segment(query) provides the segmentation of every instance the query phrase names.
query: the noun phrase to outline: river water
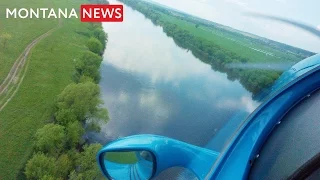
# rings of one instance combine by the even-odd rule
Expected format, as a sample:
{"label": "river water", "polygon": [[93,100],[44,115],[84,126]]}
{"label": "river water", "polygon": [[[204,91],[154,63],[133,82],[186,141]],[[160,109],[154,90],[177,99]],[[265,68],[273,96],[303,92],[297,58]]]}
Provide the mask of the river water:
{"label": "river water", "polygon": [[138,134],[155,134],[170,137],[203,147],[207,145],[222,127],[236,116],[239,111],[251,113],[258,104],[251,99],[251,93],[244,89],[238,81],[229,81],[226,74],[214,71],[210,66],[200,61],[189,51],[178,47],[173,40],[164,33],[161,27],[155,25],[140,13],[131,9],[130,7],[124,6],[125,17],[123,23],[104,23],[103,26],[109,37],[101,68],[101,74],[102,78],[100,84],[104,105],[109,111],[110,121],[102,126],[102,132],[94,136],[95,140],[105,143],[119,137]]}

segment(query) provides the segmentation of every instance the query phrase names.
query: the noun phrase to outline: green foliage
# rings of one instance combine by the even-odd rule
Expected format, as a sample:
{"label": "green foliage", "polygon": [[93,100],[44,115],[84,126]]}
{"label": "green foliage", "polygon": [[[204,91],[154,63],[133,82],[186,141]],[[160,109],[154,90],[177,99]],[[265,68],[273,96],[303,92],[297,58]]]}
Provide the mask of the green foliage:
{"label": "green foliage", "polygon": [[109,120],[109,114],[107,109],[105,108],[98,108],[98,109],[96,112],[95,110],[94,117],[103,121]]}
{"label": "green foliage", "polygon": [[91,77],[85,76],[80,76],[79,81],[79,83],[94,82],[95,82]]}
{"label": "green foliage", "polygon": [[98,55],[88,51],[86,51],[79,60],[76,61],[76,70],[77,74],[76,77],[78,78],[75,78],[77,82],[79,82],[81,77],[84,76],[92,78],[95,82],[99,82],[100,78],[100,72],[99,70],[102,60],[101,56]]}
{"label": "green foliage", "polygon": [[79,144],[83,143],[82,140],[82,135],[83,135],[85,131],[81,124],[78,122],[76,121],[68,124],[66,129],[68,141],[68,146],[74,147],[78,144],[81,143]]}
{"label": "green foliage", "polygon": [[[89,38],[76,33],[76,31],[88,32],[88,34],[92,34],[88,29],[87,23],[82,23],[77,19],[74,18],[70,19],[61,19],[62,26],[36,45],[28,57],[26,75],[18,90],[15,95],[7,105],[0,113],[0,130],[1,134],[0,139],[0,179],[22,179],[17,176],[20,170],[24,169],[27,162],[31,157],[35,148],[35,134],[39,128],[42,128],[46,123],[52,119],[54,108],[55,99],[60,92],[72,81],[71,77],[74,69],[74,59],[79,59],[85,49],[85,45]],[[13,36],[7,44],[7,48],[4,50],[0,41],[0,82],[2,82],[12,67],[14,62],[27,46],[36,38],[50,29],[56,27],[59,21],[55,19],[40,20],[35,18],[27,20],[23,19],[7,19],[3,16],[0,16],[0,35],[4,32],[8,32]],[[31,1],[11,0],[0,0],[1,7],[12,7],[18,4],[24,7],[44,7],[48,6],[48,1],[36,0]],[[85,1],[75,1],[50,1],[50,7],[55,8],[61,7],[68,8],[78,7]]]}
{"label": "green foliage", "polygon": [[92,35],[92,33],[95,29],[102,28],[101,25],[101,23],[91,22],[90,24],[89,22],[89,27],[88,27],[91,33]]}
{"label": "green foliage", "polygon": [[36,154],[27,162],[26,167],[25,174],[27,178],[27,179],[31,180],[46,179],[51,179],[48,177],[54,177],[55,173],[55,159],[51,157],[48,157],[42,153],[38,153],[40,154]]}
{"label": "green foliage", "polygon": [[107,35],[101,27],[96,27],[98,28],[94,29],[93,34],[93,36],[101,42],[103,49],[106,47],[106,43],[108,40],[108,39]]}
{"label": "green foliage", "polygon": [[56,155],[62,151],[64,147],[65,143],[66,135],[63,126],[55,124],[47,124],[42,128],[37,131],[35,137],[35,143],[36,149],[42,152],[47,153],[51,155]]}
{"label": "green foliage", "polygon": [[109,117],[108,110],[105,108],[103,108],[99,107],[94,113],[92,116],[93,117],[86,122],[87,127],[86,130],[89,131],[94,131],[99,132],[100,130],[100,126],[98,122],[101,121],[107,122],[108,119],[109,121]]}
{"label": "green foliage", "polygon": [[67,179],[69,174],[69,173],[73,167],[72,166],[73,164],[71,160],[68,156],[69,155],[63,154],[56,160],[55,165],[55,171],[56,177],[61,177],[59,178]]}
{"label": "green foliage", "polygon": [[78,165],[77,173],[76,175],[71,173],[72,177],[72,178],[69,179],[85,179],[83,180],[90,179],[97,179],[102,177],[102,175],[100,171],[95,158],[97,153],[102,147],[102,145],[100,144],[92,144],[90,145],[85,145],[84,147],[84,151],[79,154],[76,161],[77,167]]}
{"label": "green foliage", "polygon": [[88,49],[92,52],[100,55],[100,53],[101,55],[103,51],[103,47],[102,43],[96,38],[92,37],[88,40],[87,45]]}
{"label": "green foliage", "polygon": [[34,179],[41,179],[45,180],[58,179],[67,179],[69,173],[72,168],[72,162],[68,156],[69,155],[63,154],[57,159],[45,155],[45,154],[41,153],[37,153],[28,161],[26,167],[25,172],[27,179],[33,180]]}
{"label": "green foliage", "polygon": [[52,176],[48,175],[43,176],[40,180],[56,180],[56,178]]}
{"label": "green foliage", "polygon": [[80,175],[77,174],[75,170],[73,170],[69,175],[69,180],[83,180],[82,176],[81,178]]}
{"label": "green foliage", "polygon": [[98,151],[102,148],[102,144],[93,144],[89,145],[84,145],[83,150],[81,153],[73,153],[71,154],[76,155],[75,160],[75,166],[77,167],[76,170],[71,171],[69,175],[69,180],[78,180],[97,179],[101,179],[103,178],[98,166],[96,162],[96,155]]}
{"label": "green foliage", "polygon": [[99,86],[91,82],[85,82],[87,83],[72,84],[68,85],[64,90],[58,97],[56,104],[57,110],[55,114],[56,119],[59,124],[64,125],[77,121],[84,122],[92,117],[98,110],[98,105],[101,104],[100,95],[100,91]]}
{"label": "green foliage", "polygon": [[[51,121],[55,108],[55,100],[57,96],[66,86],[72,82],[71,76],[74,69],[74,59],[80,59],[82,54],[86,50],[85,46],[89,39],[93,34],[87,23],[82,23],[76,19],[64,19],[61,21],[54,19],[44,21],[37,19],[31,19],[27,21],[19,19],[12,21],[0,16],[0,36],[5,32],[9,32],[11,36],[6,45],[6,49],[3,48],[3,41],[0,39],[0,83],[7,76],[14,62],[23,51],[33,40],[49,30],[57,26],[59,22],[62,26],[37,44],[32,50],[32,52],[28,57],[28,68],[26,71],[26,75],[18,91],[5,108],[0,112],[0,130],[1,134],[0,139],[1,144],[0,157],[0,179],[23,179],[24,172],[26,164],[34,152],[38,154],[43,154],[57,161],[56,157],[66,152],[72,164],[72,169],[76,169],[75,164],[75,154],[82,149],[81,145],[77,145],[76,147],[64,146],[60,153],[52,156],[47,152],[39,152],[34,143],[36,140],[35,135],[38,129],[42,128],[48,121]],[[49,5],[47,1],[35,0],[30,3],[29,1],[13,0],[2,0],[0,4],[5,7],[9,7],[15,4],[31,7],[41,7]],[[49,4],[54,8],[62,7],[69,8],[77,7],[86,1],[75,1],[53,1]],[[37,179],[62,179],[55,174],[49,174]],[[66,125],[65,130],[66,135],[65,140],[69,140]],[[101,28],[101,23],[97,23],[95,28]],[[90,77],[82,79],[86,82],[89,81]],[[22,175],[17,177],[20,170]],[[44,165],[43,170],[48,166]],[[82,34],[76,32],[84,32]]]}
{"label": "green foliage", "polygon": [[[95,155],[102,145],[94,145],[81,147],[84,142],[82,138],[83,134],[85,133],[84,124],[88,127],[94,127],[94,130],[99,130],[98,121],[104,120],[108,120],[108,110],[98,107],[101,103],[99,86],[96,84],[99,80],[99,70],[102,59],[100,55],[87,51],[86,51],[76,63],[76,67],[77,84],[73,83],[68,85],[58,96],[55,103],[55,108],[54,115],[55,119],[58,124],[49,124],[38,130],[36,134],[36,142],[35,144],[37,153],[40,154],[45,153],[53,158],[45,157],[46,159],[50,158],[50,162],[54,164],[56,168],[49,167],[45,168],[43,174],[38,175],[35,179],[84,179],[93,179],[96,177],[101,177],[101,174],[96,164]],[[36,165],[29,167],[35,167],[41,170],[41,163],[37,163]],[[32,159],[36,159],[39,158],[35,155],[30,161],[32,165]],[[25,174],[30,173],[26,167]],[[93,25],[97,29],[97,24]],[[95,35],[99,35],[98,30]],[[56,159],[52,157],[58,157]]]}

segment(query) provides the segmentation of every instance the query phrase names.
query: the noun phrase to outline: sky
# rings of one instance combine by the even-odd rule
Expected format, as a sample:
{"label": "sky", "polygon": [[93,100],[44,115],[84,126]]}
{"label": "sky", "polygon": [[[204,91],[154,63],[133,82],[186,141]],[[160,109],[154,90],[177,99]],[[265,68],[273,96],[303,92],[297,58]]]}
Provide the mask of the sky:
{"label": "sky", "polygon": [[247,13],[252,12],[281,17],[303,23],[318,29],[320,32],[320,0],[152,0],[154,1],[184,12],[218,23],[229,26],[242,31],[248,32],[297,47],[308,50],[313,52],[320,53],[320,38],[313,35],[305,31],[291,25],[286,24],[270,20],[262,19],[255,17],[246,16]]}

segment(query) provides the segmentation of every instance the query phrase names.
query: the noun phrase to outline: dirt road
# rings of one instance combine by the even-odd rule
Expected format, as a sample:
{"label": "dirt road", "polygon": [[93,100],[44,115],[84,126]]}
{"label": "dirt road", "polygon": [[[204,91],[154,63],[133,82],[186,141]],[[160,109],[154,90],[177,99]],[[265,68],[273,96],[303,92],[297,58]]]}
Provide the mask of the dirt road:
{"label": "dirt road", "polygon": [[8,74],[4,81],[0,84],[0,111],[4,108],[16,93],[18,90],[24,78],[27,68],[26,63],[28,59],[28,56],[34,46],[40,41],[49,35],[58,28],[54,28],[43,34],[31,42],[17,59]]}

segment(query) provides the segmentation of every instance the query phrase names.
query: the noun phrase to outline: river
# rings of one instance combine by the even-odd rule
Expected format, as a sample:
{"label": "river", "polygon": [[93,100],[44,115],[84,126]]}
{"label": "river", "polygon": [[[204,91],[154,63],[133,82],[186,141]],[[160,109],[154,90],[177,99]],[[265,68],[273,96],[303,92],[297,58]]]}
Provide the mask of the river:
{"label": "river", "polygon": [[189,51],[178,47],[173,40],[164,33],[161,27],[155,25],[140,13],[131,9],[130,7],[124,6],[125,17],[123,23],[104,23],[103,27],[108,34],[109,40],[103,58],[101,73],[102,78],[100,84],[104,105],[109,111],[110,121],[102,126],[101,133],[94,135],[95,140],[105,143],[119,137],[138,134],[155,134],[170,137],[203,147],[207,145],[222,127],[240,111],[248,114],[254,110],[258,103],[251,99],[252,94],[245,89],[238,81],[229,81],[226,74],[215,71],[208,65],[200,61]]}

